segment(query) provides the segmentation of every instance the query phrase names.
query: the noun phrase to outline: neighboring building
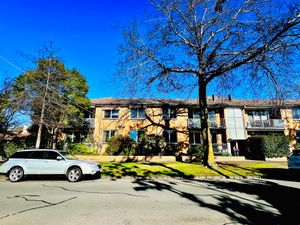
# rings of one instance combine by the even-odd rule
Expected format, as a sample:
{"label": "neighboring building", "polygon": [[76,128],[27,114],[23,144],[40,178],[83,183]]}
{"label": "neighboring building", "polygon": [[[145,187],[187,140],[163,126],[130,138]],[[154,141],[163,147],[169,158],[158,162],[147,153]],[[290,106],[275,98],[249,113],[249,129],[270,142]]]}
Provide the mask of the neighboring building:
{"label": "neighboring building", "polygon": [[[105,152],[108,140],[113,136],[120,135],[129,135],[137,144],[144,135],[154,134],[164,136],[167,143],[179,149],[182,153],[186,153],[190,146],[200,144],[202,140],[200,129],[200,113],[197,107],[197,100],[177,100],[143,99],[131,99],[101,98],[92,100],[92,104],[94,112],[92,117],[88,118],[93,129],[94,143],[95,146],[102,155]],[[233,147],[239,148],[241,156],[245,153],[247,146],[247,139],[252,136],[261,134],[278,133],[283,133],[289,137],[291,141],[291,148],[300,143],[300,100],[294,100],[285,101],[284,104],[276,105],[273,101],[259,100],[239,100],[210,97],[208,98],[209,112],[209,120],[210,128],[214,150],[216,154],[223,154],[232,153]]]}

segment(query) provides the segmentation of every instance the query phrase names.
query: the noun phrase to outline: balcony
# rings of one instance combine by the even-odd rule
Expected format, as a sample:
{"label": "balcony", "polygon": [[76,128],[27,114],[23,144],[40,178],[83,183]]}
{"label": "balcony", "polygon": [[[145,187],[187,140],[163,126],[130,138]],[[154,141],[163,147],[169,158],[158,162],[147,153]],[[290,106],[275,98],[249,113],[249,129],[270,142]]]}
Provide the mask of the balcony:
{"label": "balcony", "polygon": [[220,121],[209,121],[209,127],[213,129],[222,129],[226,128],[226,126],[225,119],[223,118],[221,118]]}
{"label": "balcony", "polygon": [[275,130],[284,130],[285,128],[284,121],[281,119],[271,119],[267,120],[249,120],[247,123],[247,129],[250,130],[266,130],[270,131]]}
{"label": "balcony", "polygon": [[84,118],[84,120],[83,124],[86,126],[91,127],[89,128],[94,128],[95,126],[95,118]]}
{"label": "balcony", "polygon": [[188,121],[188,129],[200,129],[201,127],[201,120],[199,118],[195,119],[193,118],[189,118]]}

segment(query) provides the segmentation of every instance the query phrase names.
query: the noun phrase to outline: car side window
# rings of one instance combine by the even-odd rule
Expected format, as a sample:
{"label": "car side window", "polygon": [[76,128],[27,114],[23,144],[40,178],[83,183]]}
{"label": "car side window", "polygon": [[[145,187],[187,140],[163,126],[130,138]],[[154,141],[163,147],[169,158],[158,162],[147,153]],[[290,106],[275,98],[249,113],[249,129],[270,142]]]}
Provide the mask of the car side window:
{"label": "car side window", "polygon": [[32,151],[29,156],[28,158],[33,159],[43,159],[43,156],[44,152],[42,151]]}
{"label": "car side window", "polygon": [[56,160],[57,158],[58,155],[59,157],[59,154],[55,152],[47,151],[46,151],[44,155],[44,159],[52,160]]}
{"label": "car side window", "polygon": [[23,159],[29,158],[29,156],[31,152],[29,151],[25,151],[23,152],[17,152],[11,156],[9,157],[12,158],[25,158]]}

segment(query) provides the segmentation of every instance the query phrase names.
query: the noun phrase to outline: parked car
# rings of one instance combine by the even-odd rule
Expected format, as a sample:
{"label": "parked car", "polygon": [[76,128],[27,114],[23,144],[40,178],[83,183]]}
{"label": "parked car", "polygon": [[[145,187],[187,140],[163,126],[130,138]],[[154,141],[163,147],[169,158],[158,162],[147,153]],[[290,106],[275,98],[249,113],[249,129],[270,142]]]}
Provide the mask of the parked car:
{"label": "parked car", "polygon": [[74,157],[66,152],[61,152],[56,150],[48,149],[32,149],[28,150],[24,150],[18,151],[10,157],[5,163],[0,166],[0,173],[6,174],[11,182],[16,182],[21,180],[27,175],[65,175],[70,182],[76,182],[80,180],[83,175],[93,175],[102,173],[102,168],[100,164],[94,162],[79,160]]}
{"label": "parked car", "polygon": [[291,154],[288,157],[288,168],[291,169],[300,169],[300,149],[296,149],[298,150],[293,150]]}

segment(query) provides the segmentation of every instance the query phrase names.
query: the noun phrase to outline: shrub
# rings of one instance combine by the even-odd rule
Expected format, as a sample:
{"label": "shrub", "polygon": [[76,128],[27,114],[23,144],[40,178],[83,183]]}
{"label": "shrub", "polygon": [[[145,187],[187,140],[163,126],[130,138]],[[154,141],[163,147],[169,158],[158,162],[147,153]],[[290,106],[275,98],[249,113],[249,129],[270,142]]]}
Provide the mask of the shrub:
{"label": "shrub", "polygon": [[146,135],[146,136],[142,138],[137,150],[137,154],[140,155],[150,156],[159,155],[163,155],[166,153],[166,149],[167,145],[164,138],[160,136],[156,135]]}
{"label": "shrub", "polygon": [[270,134],[268,135],[264,135],[250,138],[249,141],[249,151],[250,149],[249,155],[250,153],[249,158],[260,159],[279,157],[284,157],[288,155],[289,153],[289,141],[287,137],[283,134]]}
{"label": "shrub", "polygon": [[136,145],[134,141],[128,136],[125,136],[120,135],[113,137],[108,141],[108,145],[107,150],[108,155],[115,155],[113,156],[120,155],[127,156],[134,155],[135,153]]}
{"label": "shrub", "polygon": [[68,144],[67,148],[66,149],[66,150],[68,153],[76,155],[77,154],[92,154],[93,152],[93,148],[80,143],[75,143],[77,144],[73,143],[75,144]]}
{"label": "shrub", "polygon": [[197,145],[193,145],[189,148],[188,155],[190,156],[194,156],[198,158],[203,158],[204,156],[204,151],[203,144],[199,144]]}

